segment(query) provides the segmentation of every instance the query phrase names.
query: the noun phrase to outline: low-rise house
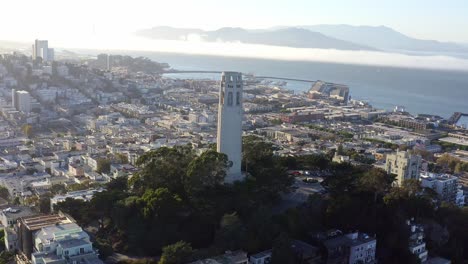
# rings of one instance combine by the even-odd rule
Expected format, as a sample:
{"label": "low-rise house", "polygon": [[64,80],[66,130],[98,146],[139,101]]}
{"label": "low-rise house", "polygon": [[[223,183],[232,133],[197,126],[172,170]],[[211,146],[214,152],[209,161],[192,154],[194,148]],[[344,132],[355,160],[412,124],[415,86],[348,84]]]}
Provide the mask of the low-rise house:
{"label": "low-rise house", "polygon": [[228,251],[223,255],[196,261],[189,264],[248,264],[248,262],[247,253],[242,251]]}
{"label": "low-rise house", "polygon": [[69,164],[69,168],[68,173],[69,176],[77,177],[80,176],[84,176],[84,168],[82,164],[78,163],[73,163],[75,164]]}
{"label": "low-rise house", "polygon": [[102,188],[97,188],[99,189],[94,189],[84,190],[69,192],[65,194],[61,195],[56,195],[50,199],[51,211],[54,211],[54,206],[59,203],[64,201],[67,199],[74,199],[86,201],[90,201],[96,193],[104,191],[104,189]]}
{"label": "low-rise house", "polygon": [[[16,247],[18,254],[16,259],[18,263],[45,264],[63,264],[86,263],[100,264],[103,261],[99,260],[97,252],[93,249],[89,235],[80,227],[75,222],[71,217],[61,214],[55,215],[45,215],[26,217],[20,218],[15,225]],[[11,243],[13,237],[9,237],[5,242]]]}
{"label": "low-rise house", "polygon": [[35,214],[29,207],[25,206],[15,206],[13,207],[9,207],[1,211],[0,212],[0,220],[1,224],[5,227],[14,225],[16,222],[16,220],[22,217],[33,215]]}
{"label": "low-rise house", "polygon": [[269,264],[271,261],[272,250],[271,249],[258,253],[254,254],[249,257],[249,264]]}
{"label": "low-rise house", "polygon": [[113,178],[116,178],[124,176],[128,176],[137,171],[137,169],[133,166],[129,164],[112,164],[110,169],[111,175],[112,173]]}
{"label": "low-rise house", "polygon": [[333,162],[338,163],[345,163],[350,161],[350,157],[348,156],[342,155],[338,155],[336,151],[335,154],[332,160]]}

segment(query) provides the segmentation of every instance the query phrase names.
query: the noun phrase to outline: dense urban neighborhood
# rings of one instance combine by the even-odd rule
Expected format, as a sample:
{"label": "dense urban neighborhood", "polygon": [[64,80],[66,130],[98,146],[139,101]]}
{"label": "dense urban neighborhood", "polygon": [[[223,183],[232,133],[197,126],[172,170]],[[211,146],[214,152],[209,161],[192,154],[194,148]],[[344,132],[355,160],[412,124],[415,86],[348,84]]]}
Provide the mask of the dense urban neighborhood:
{"label": "dense urban neighborhood", "polygon": [[467,114],[456,113],[450,118],[426,114],[412,115],[399,106],[392,111],[377,109],[368,103],[351,97],[352,87],[323,80],[310,82],[310,90],[301,93],[288,90],[287,80],[257,77],[252,74],[220,71],[219,78],[191,78],[166,63],[153,61],[147,58],[122,55],[74,56],[49,48],[46,40],[35,40],[32,56],[16,52],[0,55],[0,222],[4,231],[0,263],[64,264],[133,263],[253,264],[316,263],[332,264],[351,263],[465,263],[468,258],[468,210],[465,193],[468,189],[468,128],[456,122]]}

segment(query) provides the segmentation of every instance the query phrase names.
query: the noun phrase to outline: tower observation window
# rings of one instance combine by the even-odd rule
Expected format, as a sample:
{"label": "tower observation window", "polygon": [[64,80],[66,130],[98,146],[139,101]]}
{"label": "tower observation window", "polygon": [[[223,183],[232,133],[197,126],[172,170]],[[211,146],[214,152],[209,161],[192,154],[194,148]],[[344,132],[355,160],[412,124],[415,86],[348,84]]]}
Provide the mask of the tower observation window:
{"label": "tower observation window", "polygon": [[231,106],[233,105],[233,96],[232,92],[229,92],[228,95],[228,105]]}

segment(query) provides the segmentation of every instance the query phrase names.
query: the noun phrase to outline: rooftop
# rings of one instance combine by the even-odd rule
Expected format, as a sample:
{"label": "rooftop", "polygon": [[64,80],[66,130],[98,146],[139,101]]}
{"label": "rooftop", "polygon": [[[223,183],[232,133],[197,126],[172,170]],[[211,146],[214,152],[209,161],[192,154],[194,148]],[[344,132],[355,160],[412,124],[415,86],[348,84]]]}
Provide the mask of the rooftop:
{"label": "rooftop", "polygon": [[51,215],[40,215],[36,216],[24,217],[22,219],[22,223],[30,230],[38,230],[44,227],[51,226],[49,225],[62,224],[73,223],[73,221],[67,217],[63,215],[55,214]]}

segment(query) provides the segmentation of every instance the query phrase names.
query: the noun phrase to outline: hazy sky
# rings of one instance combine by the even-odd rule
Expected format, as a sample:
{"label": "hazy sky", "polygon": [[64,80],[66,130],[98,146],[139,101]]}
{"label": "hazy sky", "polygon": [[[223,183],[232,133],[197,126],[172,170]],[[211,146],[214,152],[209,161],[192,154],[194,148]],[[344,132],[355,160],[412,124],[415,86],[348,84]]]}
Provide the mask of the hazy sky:
{"label": "hazy sky", "polygon": [[214,29],[226,26],[237,26],[249,28],[262,28],[280,25],[334,24],[371,25],[386,25],[411,36],[428,39],[463,42],[468,43],[468,0],[317,0],[239,0],[235,1],[213,0],[134,0],[130,1],[118,0],[0,0],[0,39],[30,40],[35,38],[50,39],[76,39],[77,44],[81,41],[86,42],[86,36],[133,32],[139,29],[162,25],[181,27],[200,27],[206,29]]}

